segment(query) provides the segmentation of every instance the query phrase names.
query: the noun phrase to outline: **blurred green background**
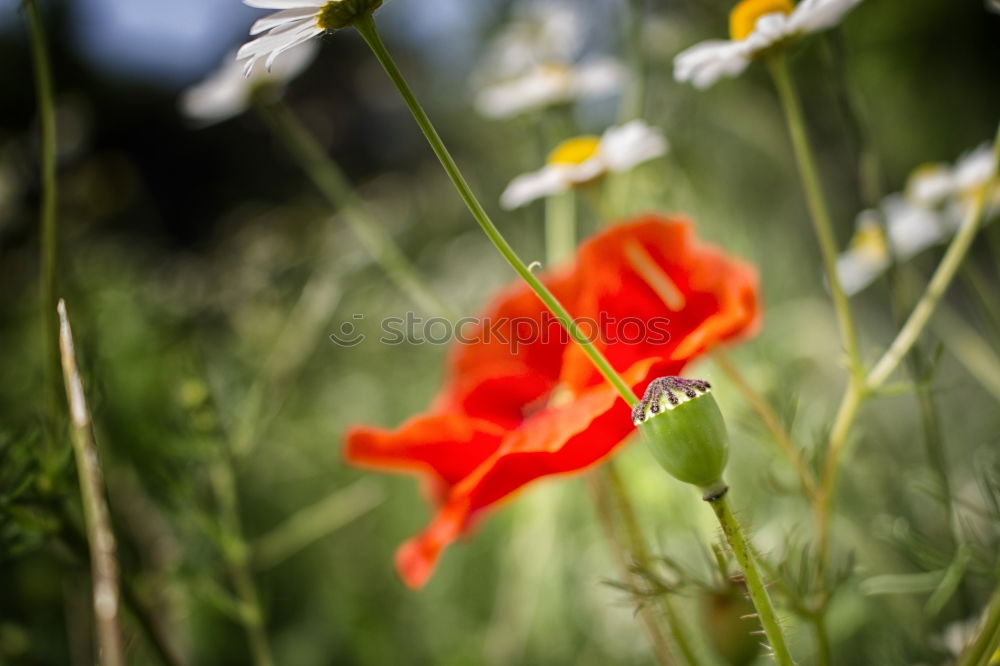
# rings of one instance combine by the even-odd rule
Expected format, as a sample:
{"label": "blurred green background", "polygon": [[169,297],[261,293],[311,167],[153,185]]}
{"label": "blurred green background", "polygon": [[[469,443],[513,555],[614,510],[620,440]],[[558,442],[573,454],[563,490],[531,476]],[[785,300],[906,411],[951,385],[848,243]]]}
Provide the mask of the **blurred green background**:
{"label": "blurred green background", "polygon": [[[218,517],[232,482],[244,539],[257,547],[254,572],[273,652],[281,664],[652,664],[628,595],[610,583],[619,575],[579,478],[558,479],[530,488],[482,523],[471,540],[449,550],[426,590],[411,593],[396,578],[391,558],[398,543],[424,525],[428,513],[412,479],[364,474],[341,463],[341,433],[354,422],[394,425],[425,407],[439,382],[446,347],[428,344],[336,346],[327,337],[347,320],[374,334],[381,318],[417,309],[372,264],[353,236],[253,114],[197,130],[176,111],[177,95],[239,44],[257,13],[232,0],[163,3],[150,0],[69,0],[42,3],[53,57],[60,151],[60,291],[69,305],[104,463],[126,578],[189,664],[248,664],[247,641],[228,591],[227,554],[240,545]],[[651,210],[683,213],[697,221],[700,235],[754,262],[761,271],[765,326],[759,337],[732,352],[744,373],[780,406],[800,443],[812,452],[830,423],[844,379],[835,327],[777,99],[762,66],[701,92],[672,81],[672,59],[682,48],[725,33],[729,1],[655,0],[646,3],[647,121],[663,129],[673,148],[667,158],[640,167],[629,202],[614,202],[618,216]],[[68,447],[46,444],[38,254],[38,129],[27,31],[15,1],[0,5],[0,509],[0,664],[90,664],[89,575],[80,547],[78,492]],[[877,594],[859,583],[877,575],[937,571],[951,561],[941,507],[934,497],[913,394],[905,389],[867,406],[839,498],[835,550],[849,580],[834,606],[830,629],[839,664],[946,663],[945,626],[974,616],[997,581],[997,523],[986,498],[995,497],[1000,409],[951,352],[947,336],[924,338],[954,485],[972,532],[980,535],[959,590],[939,612],[926,612],[927,589]],[[978,1],[864,0],[841,28],[795,49],[793,61],[842,245],[849,241],[855,215],[882,194],[901,189],[910,170],[927,161],[949,161],[993,135],[1000,107],[1000,18]],[[290,86],[286,100],[348,174],[381,222],[439,293],[464,313],[473,313],[511,274],[466,213],[382,72],[354,33],[324,36],[320,58]],[[496,1],[390,0],[377,16],[390,44],[476,189],[511,241],[528,260],[542,258],[542,206],[503,214],[495,201],[513,175],[536,168],[546,151],[536,117],[491,122],[474,113],[469,78],[485,41],[509,17],[512,3]],[[793,491],[793,476],[739,396],[708,361],[691,372],[715,379],[733,434],[732,483],[760,548],[777,563],[808,559],[809,512]],[[627,447],[620,457],[658,551],[707,578],[713,517],[693,493],[665,476],[641,447]],[[997,306],[999,228],[984,230],[969,258],[993,302],[984,304],[966,280],[950,291],[947,304],[998,349],[987,306]],[[886,344],[896,325],[884,282],[855,298],[867,357]],[[621,54],[620,1],[574,0],[595,51]],[[730,628],[699,585],[680,589],[686,622]],[[289,517],[319,502],[315,539],[266,541]],[[615,100],[575,108],[572,119],[581,130],[599,132],[616,118]],[[128,614],[125,633],[134,664],[156,663],[140,624]],[[917,291],[941,255],[923,253],[903,276],[904,290]],[[790,616],[791,639],[803,655],[812,648],[805,625]],[[876,154],[875,180],[858,177],[863,156]],[[599,227],[594,211],[581,203],[583,231]]]}

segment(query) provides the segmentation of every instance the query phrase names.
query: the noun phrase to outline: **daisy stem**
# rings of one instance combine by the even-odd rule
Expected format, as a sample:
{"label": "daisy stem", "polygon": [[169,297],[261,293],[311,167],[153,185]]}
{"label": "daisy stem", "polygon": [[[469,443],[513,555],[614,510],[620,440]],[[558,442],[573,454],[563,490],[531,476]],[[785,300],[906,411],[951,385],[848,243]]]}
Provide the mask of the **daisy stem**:
{"label": "daisy stem", "polygon": [[45,349],[47,406],[50,419],[50,433],[54,433],[60,418],[61,406],[59,367],[59,347],[57,313],[57,168],[55,108],[50,63],[45,32],[39,9],[35,0],[27,0],[24,5],[31,36],[40,131],[41,179],[42,185],[40,219],[41,247],[41,295],[43,334]]}
{"label": "daisy stem", "polygon": [[545,201],[545,227],[547,267],[551,268],[572,256],[576,247],[576,201],[572,192],[565,192],[548,196]]}
{"label": "daisy stem", "polygon": [[622,99],[619,116],[622,123],[643,117],[646,95],[645,62],[643,44],[644,10],[644,0],[622,0],[625,5],[623,38],[627,48],[630,71],[629,87]]}
{"label": "daisy stem", "polygon": [[957,661],[957,666],[987,666],[994,662],[993,658],[1000,647],[1000,587],[995,589],[986,611],[982,626],[977,636],[966,648]]}
{"label": "daisy stem", "polygon": [[[881,387],[919,338],[933,314],[938,303],[951,283],[967,254],[978,231],[988,195],[996,187],[997,173],[995,165],[989,180],[976,194],[959,231],[952,241],[923,294],[889,348],[874,366],[866,378],[865,382],[870,391]],[[994,143],[994,166],[1000,159],[1000,129],[999,127]]]}
{"label": "daisy stem", "polygon": [[91,426],[91,419],[78,369],[71,328],[64,303],[61,299],[58,303],[59,326],[57,330],[66,395],[69,402],[71,418],[71,438],[78,474],[92,575],[92,597],[98,653],[98,663],[102,666],[125,666],[125,660],[121,635],[119,577],[115,537],[112,531],[99,458]]}
{"label": "daisy stem", "polygon": [[795,666],[789,651],[777,616],[755,560],[756,555],[744,537],[742,528],[733,514],[728,502],[728,493],[724,491],[721,495],[707,500],[712,507],[722,528],[724,535],[732,550],[733,554],[742,570],[749,594],[773,653],[777,666]]}
{"label": "daisy stem", "polygon": [[786,57],[780,53],[769,60],[769,66],[783,109],[814,230],[818,240],[828,282],[837,316],[841,340],[845,347],[853,382],[859,382],[863,373],[859,349],[850,305],[836,272],[837,246],[830,215],[820,183],[814,154],[810,144],[800,100],[789,72]]}
{"label": "daisy stem", "polygon": [[364,247],[392,282],[418,305],[429,313],[443,315],[455,321],[459,316],[426,283],[398,246],[367,209],[337,164],[322,151],[302,123],[287,106],[281,103],[257,102],[256,108],[269,127],[331,205],[343,212],[343,219]]}
{"label": "daisy stem", "polygon": [[445,171],[476,221],[492,243],[520,277],[524,280],[567,331],[572,339],[579,344],[602,375],[620,394],[623,400],[631,407],[639,400],[630,388],[618,374],[604,356],[587,338],[556,298],[531,271],[528,266],[516,253],[493,222],[475,195],[384,44],[377,30],[372,15],[368,14],[356,20],[354,26],[370,48],[396,87]]}

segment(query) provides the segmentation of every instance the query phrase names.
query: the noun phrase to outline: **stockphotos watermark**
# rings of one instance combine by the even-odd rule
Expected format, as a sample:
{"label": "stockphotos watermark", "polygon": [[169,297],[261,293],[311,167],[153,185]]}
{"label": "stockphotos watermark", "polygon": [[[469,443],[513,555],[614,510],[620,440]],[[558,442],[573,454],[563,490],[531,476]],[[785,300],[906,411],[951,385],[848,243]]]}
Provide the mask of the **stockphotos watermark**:
{"label": "stockphotos watermark", "polygon": [[[424,344],[505,345],[515,355],[523,345],[540,344],[564,344],[569,342],[569,334],[552,313],[543,312],[541,317],[465,317],[455,321],[442,317],[423,317],[408,311],[404,316],[390,317],[379,320],[377,334],[363,314],[354,314],[352,319],[343,321],[329,337],[339,347],[357,347],[377,335],[377,343],[385,345]],[[574,322],[588,342],[606,345],[666,345],[670,340],[669,319],[664,317],[641,318],[637,317],[617,318],[602,312],[598,318],[577,318]]]}

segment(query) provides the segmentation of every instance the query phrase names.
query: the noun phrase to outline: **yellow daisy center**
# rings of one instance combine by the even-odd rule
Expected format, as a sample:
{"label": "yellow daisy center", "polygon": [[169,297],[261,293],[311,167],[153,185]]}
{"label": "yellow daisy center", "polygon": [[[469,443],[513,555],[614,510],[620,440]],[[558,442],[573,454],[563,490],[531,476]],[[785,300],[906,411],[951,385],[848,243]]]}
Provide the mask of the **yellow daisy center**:
{"label": "yellow daisy center", "polygon": [[881,258],[888,256],[888,247],[884,232],[877,223],[869,222],[860,226],[851,241],[851,248],[874,257]]}
{"label": "yellow daisy center", "polygon": [[793,10],[794,6],[791,0],[742,0],[731,12],[729,18],[731,40],[742,40],[748,37],[753,31],[759,18],[765,15],[776,13],[790,14]]}
{"label": "yellow daisy center", "polygon": [[562,142],[552,151],[546,163],[551,166],[562,165],[580,165],[594,156],[598,151],[600,143],[600,136],[580,136]]}

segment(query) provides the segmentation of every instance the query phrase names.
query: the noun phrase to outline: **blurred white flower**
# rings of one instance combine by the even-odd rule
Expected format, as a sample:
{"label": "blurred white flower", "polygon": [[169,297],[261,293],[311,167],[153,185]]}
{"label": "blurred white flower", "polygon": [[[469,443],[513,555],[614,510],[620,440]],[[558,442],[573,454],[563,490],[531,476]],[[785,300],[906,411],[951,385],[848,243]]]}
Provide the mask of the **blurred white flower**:
{"label": "blurred white flower", "polygon": [[580,10],[567,3],[553,1],[530,5],[505,27],[488,48],[476,76],[476,108],[487,117],[500,118],[577,100],[613,95],[620,89],[625,78],[625,68],[613,58],[603,57],[577,62],[585,41],[586,33]]}
{"label": "blurred white flower", "polygon": [[[975,196],[988,186],[994,167],[992,146],[984,144],[958,158],[954,166],[935,164],[918,167],[909,177],[903,194],[891,194],[882,200],[878,211],[868,210],[858,215],[857,230],[848,249],[838,259],[837,269],[839,278],[846,294],[852,295],[866,288],[886,270],[894,258],[898,262],[906,261],[928,248],[948,241],[957,232]],[[1000,214],[1000,186],[995,186],[989,197],[983,219],[987,221]],[[879,223],[879,216],[883,219],[888,237]]]}
{"label": "blurred white flower", "polygon": [[724,76],[735,76],[741,73],[757,55],[807,34],[824,30],[837,25],[848,11],[862,0],[803,0],[797,5],[793,5],[792,0],[743,0],[730,12],[730,40],[706,40],[680,53],[674,60],[674,77],[679,82],[690,82],[699,89],[707,88]]}
{"label": "blurred white flower", "polygon": [[602,58],[577,65],[566,65],[552,62],[535,66],[520,76],[483,87],[477,95],[475,103],[476,107],[483,115],[493,118],[510,117],[527,111],[570,102],[579,99],[593,98],[612,95],[620,89],[625,76],[625,70],[621,64],[610,58]]}
{"label": "blurred white flower", "polygon": [[285,85],[308,68],[318,54],[319,46],[314,42],[309,42],[302,48],[283,53],[275,59],[271,70],[259,69],[252,70],[249,75],[244,76],[243,67],[236,59],[235,53],[228,54],[219,67],[204,80],[183,91],[179,102],[182,113],[189,118],[204,124],[220,122],[243,112],[250,106],[252,96],[263,88],[278,95]]}
{"label": "blurred white flower", "polygon": [[270,69],[280,54],[325,32],[336,30],[349,26],[358,18],[377,9],[384,0],[243,0],[244,4],[253,7],[279,10],[256,21],[249,30],[251,35],[267,33],[243,45],[237,53],[238,60],[247,60],[244,71],[248,76],[258,60],[265,59],[265,66]]}
{"label": "blurred white flower", "polygon": [[501,205],[508,210],[520,207],[539,198],[563,192],[575,186],[591,182],[610,172],[622,172],[627,171],[642,163],[661,156],[667,152],[668,144],[662,133],[640,120],[635,120],[620,126],[611,127],[601,136],[581,136],[564,141],[555,148],[543,169],[516,177],[501,195]]}

